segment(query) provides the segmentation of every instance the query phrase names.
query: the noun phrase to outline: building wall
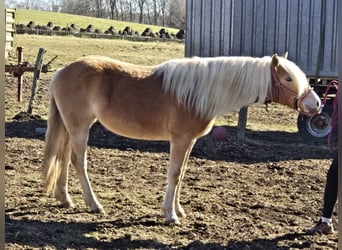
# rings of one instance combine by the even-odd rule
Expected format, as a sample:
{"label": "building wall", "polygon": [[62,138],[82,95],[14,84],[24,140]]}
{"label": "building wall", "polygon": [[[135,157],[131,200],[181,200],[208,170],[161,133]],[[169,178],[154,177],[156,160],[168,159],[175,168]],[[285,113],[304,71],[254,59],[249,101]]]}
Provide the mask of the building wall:
{"label": "building wall", "polygon": [[209,0],[187,0],[187,19],[185,53],[186,57],[197,56],[247,56],[260,57],[277,53],[281,55],[288,50],[288,58],[298,64],[307,75],[313,78],[337,78],[337,0]]}

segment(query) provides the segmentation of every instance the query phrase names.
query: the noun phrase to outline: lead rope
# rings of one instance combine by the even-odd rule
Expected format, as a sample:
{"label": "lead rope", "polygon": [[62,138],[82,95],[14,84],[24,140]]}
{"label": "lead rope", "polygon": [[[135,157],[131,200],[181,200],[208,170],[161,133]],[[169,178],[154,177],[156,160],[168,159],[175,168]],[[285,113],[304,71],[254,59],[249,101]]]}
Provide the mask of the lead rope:
{"label": "lead rope", "polygon": [[325,105],[327,98],[328,93],[331,87],[334,86],[336,90],[336,94],[333,103],[333,112],[331,118],[331,126],[330,131],[328,135],[328,144],[330,151],[333,151],[337,149],[338,148],[333,148],[331,141],[333,132],[338,123],[338,81],[336,80],[332,80],[334,81],[330,81],[328,85],[324,94],[323,105]]}

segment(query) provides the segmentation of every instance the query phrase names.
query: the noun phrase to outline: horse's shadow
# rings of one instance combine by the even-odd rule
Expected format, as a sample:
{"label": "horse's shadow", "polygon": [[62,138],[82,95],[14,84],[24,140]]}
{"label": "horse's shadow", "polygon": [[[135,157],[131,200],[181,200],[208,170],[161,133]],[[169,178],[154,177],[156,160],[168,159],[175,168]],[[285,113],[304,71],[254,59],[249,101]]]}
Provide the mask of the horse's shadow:
{"label": "horse's shadow", "polygon": [[[225,126],[230,135],[230,140],[225,141],[214,139],[210,134],[199,139],[192,150],[191,156],[204,159],[211,160],[233,161],[241,163],[253,163],[271,161],[304,159],[308,158],[313,159],[326,159],[330,157],[329,150],[326,148],[317,146],[317,144],[311,143],[304,139],[299,137],[297,133],[292,133],[280,131],[256,131],[246,130],[246,143],[241,143],[236,140],[237,131],[237,127]],[[107,130],[99,123],[95,123],[90,130],[88,145],[93,147],[117,149],[126,151],[131,150],[146,152],[162,153],[163,152],[169,153],[169,142],[161,141],[152,141],[129,139],[115,134]],[[17,120],[6,122],[5,127],[5,137],[19,137],[23,138],[44,140],[44,132],[47,126],[46,121],[37,117],[28,116],[23,115],[19,116]],[[302,145],[301,151],[299,150],[297,145]]]}
{"label": "horse's shadow", "polygon": [[[156,248],[165,248],[166,245],[155,240],[133,240],[129,234],[124,236],[108,240],[102,240],[95,237],[91,237],[92,233],[97,231],[103,222],[66,222],[44,221],[26,219],[26,218],[17,220],[11,219],[6,214],[5,231],[5,242],[8,244],[14,244],[38,248],[42,248],[45,246],[53,247],[56,249],[66,249],[70,248],[79,249],[84,249],[88,248],[97,249],[132,249],[149,248],[152,246]],[[118,222],[104,222],[109,223],[115,228],[128,227],[133,225],[123,223],[119,220]]]}
{"label": "horse's shadow", "polygon": [[[227,244],[215,243],[204,243],[198,240],[194,240],[187,245],[177,248],[171,244],[166,244],[154,239],[132,239],[131,235],[127,234],[116,238],[112,235],[105,238],[91,237],[92,233],[96,232],[101,228],[110,227],[118,229],[127,228],[136,225],[145,225],[147,218],[139,218],[134,222],[123,222],[119,220],[100,222],[81,222],[45,221],[31,220],[27,218],[17,219],[12,219],[6,214],[5,229],[5,242],[8,244],[13,244],[38,248],[42,248],[46,246],[52,247],[56,249],[65,249],[69,248],[82,249],[88,248],[101,249],[140,249],[144,248],[151,249],[195,249],[199,250],[210,249],[277,249],[284,250],[296,248],[297,249],[310,248],[311,242],[306,240],[303,233],[291,233],[267,239],[261,238],[249,241],[231,241]],[[296,241],[286,246],[279,246],[280,242],[286,240],[287,244],[296,239]],[[176,231],[178,229],[171,229]]]}

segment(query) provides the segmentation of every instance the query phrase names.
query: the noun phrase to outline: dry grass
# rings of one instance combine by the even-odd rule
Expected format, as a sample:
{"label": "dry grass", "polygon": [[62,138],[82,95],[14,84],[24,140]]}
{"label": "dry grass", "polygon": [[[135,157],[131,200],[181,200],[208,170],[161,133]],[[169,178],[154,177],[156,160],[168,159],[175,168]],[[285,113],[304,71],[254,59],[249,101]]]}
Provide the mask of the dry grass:
{"label": "dry grass", "polygon": [[57,55],[58,57],[53,64],[54,67],[59,66],[57,67],[63,66],[80,57],[91,54],[104,55],[120,60],[132,63],[144,65],[153,65],[158,64],[172,58],[177,58],[184,57],[184,43],[173,41],[164,41],[138,42],[123,40],[84,38],[79,38],[72,36],[50,36],[28,35],[16,35],[14,41],[14,47],[23,46],[24,48],[25,61],[34,63],[38,52],[39,48],[44,48],[47,50],[46,59],[51,58]]}

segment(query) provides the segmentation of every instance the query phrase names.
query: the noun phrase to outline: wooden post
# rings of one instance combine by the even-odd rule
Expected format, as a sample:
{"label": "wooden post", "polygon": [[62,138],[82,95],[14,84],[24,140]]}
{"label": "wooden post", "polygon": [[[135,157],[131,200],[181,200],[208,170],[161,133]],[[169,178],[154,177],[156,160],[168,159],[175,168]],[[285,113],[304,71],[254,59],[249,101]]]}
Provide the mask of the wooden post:
{"label": "wooden post", "polygon": [[[18,83],[18,88],[17,86],[18,90],[17,99],[20,103],[22,99],[22,88],[23,78],[22,74],[18,74],[20,75],[17,75]],[[23,62],[23,57],[24,59],[23,53],[24,49],[23,47],[19,47],[17,48],[18,58],[18,66],[20,66]]]}
{"label": "wooden post", "polygon": [[43,64],[43,58],[46,51],[44,48],[40,48],[37,57],[35,67],[33,82],[32,87],[31,97],[29,103],[27,112],[28,114],[32,114],[33,105],[35,96],[38,86],[38,82],[42,68]]}
{"label": "wooden post", "polygon": [[238,124],[238,128],[237,135],[238,141],[244,143],[245,139],[245,135],[247,120],[248,107],[244,107],[239,110]]}

